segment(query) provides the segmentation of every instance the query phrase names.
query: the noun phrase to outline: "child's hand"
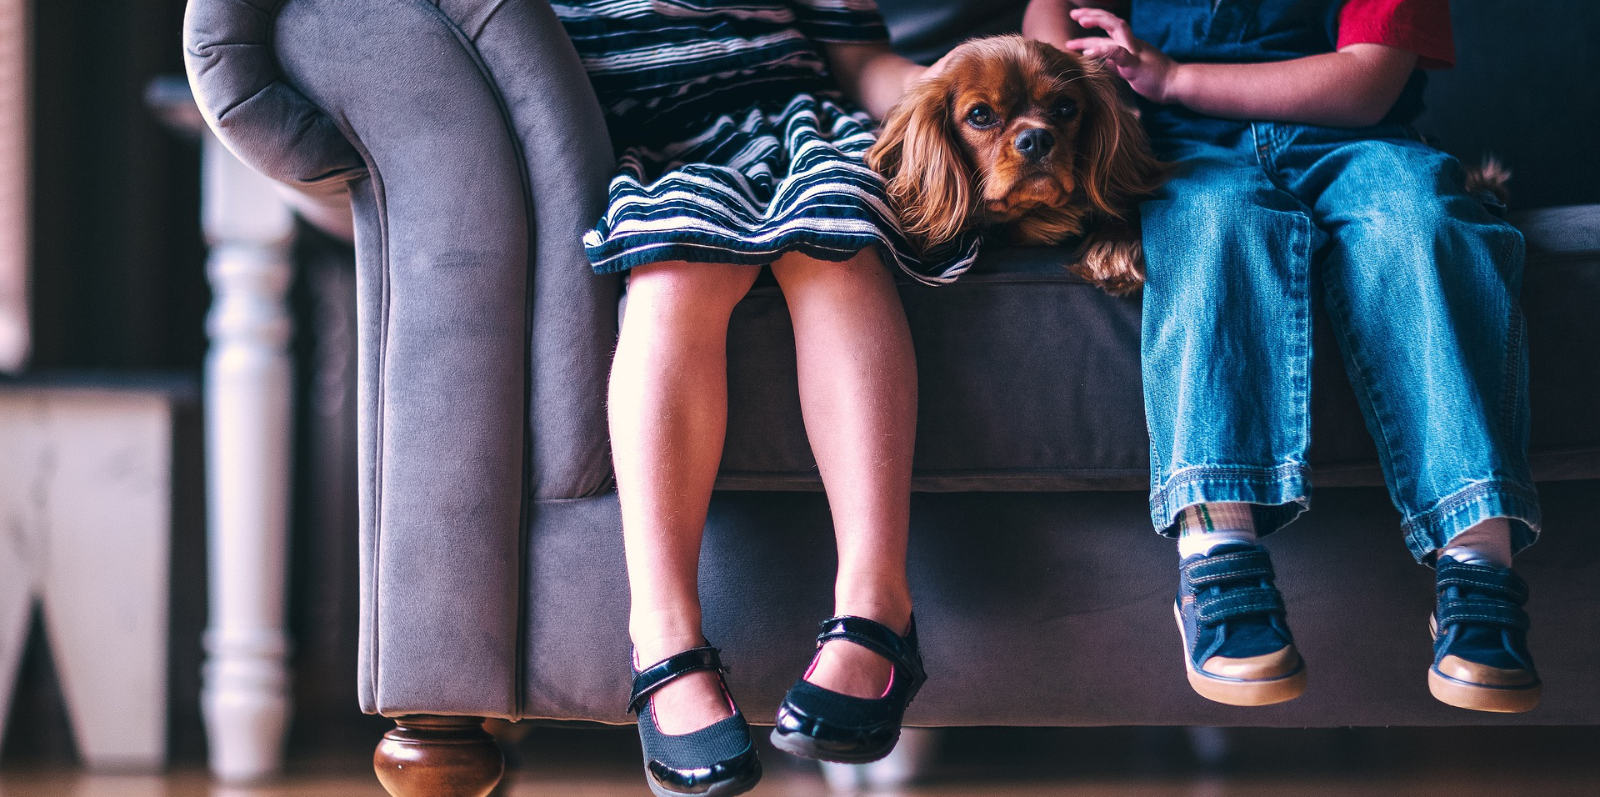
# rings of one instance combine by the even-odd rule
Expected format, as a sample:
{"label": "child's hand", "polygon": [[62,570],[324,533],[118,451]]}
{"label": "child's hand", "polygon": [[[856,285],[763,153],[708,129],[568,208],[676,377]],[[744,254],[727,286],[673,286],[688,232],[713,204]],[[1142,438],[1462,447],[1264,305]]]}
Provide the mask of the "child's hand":
{"label": "child's hand", "polygon": [[1065,41],[1065,48],[1110,65],[1139,95],[1158,103],[1171,102],[1172,86],[1179,64],[1148,43],[1133,36],[1126,20],[1106,11],[1092,8],[1079,8],[1070,11],[1071,18],[1084,28],[1097,28],[1107,32],[1109,37],[1086,37]]}

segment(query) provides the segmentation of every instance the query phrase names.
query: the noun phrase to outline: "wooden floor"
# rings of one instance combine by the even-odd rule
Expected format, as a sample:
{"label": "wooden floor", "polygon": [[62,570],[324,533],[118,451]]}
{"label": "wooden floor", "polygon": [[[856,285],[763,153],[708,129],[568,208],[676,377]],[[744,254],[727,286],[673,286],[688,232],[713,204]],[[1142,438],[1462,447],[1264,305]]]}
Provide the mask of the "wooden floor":
{"label": "wooden floor", "polygon": [[[1315,729],[1304,730],[1133,728],[1095,729],[955,729],[933,736],[924,777],[913,786],[872,794],[899,797],[1383,797],[1394,794],[1421,797],[1600,797],[1600,728]],[[292,750],[290,774],[275,782],[249,788],[213,785],[197,763],[182,764],[163,776],[89,776],[60,761],[0,760],[0,797],[386,797],[371,775],[369,753],[348,744],[337,749]],[[632,728],[542,729],[501,737],[514,765],[497,797],[647,797]],[[767,775],[752,797],[824,797],[830,793],[816,766],[761,746]]]}
{"label": "wooden floor", "polygon": [[[1393,795],[1424,797],[1555,797],[1600,795],[1600,783],[1591,776],[1544,776],[1514,775],[1497,777],[1432,775],[1422,776],[1339,777],[1331,776],[1252,778],[1205,777],[1171,780],[1035,780],[1011,782],[957,782],[924,785],[876,794],[910,797],[1194,797],[1335,797]],[[184,772],[162,776],[95,776],[56,774],[0,774],[0,795],[7,797],[386,797],[373,780],[357,775],[300,775],[258,787],[232,787],[210,784],[202,773]],[[639,777],[600,776],[573,780],[519,779],[495,797],[640,797],[648,793]],[[814,797],[828,793],[820,777],[782,774],[765,779],[751,797]]]}

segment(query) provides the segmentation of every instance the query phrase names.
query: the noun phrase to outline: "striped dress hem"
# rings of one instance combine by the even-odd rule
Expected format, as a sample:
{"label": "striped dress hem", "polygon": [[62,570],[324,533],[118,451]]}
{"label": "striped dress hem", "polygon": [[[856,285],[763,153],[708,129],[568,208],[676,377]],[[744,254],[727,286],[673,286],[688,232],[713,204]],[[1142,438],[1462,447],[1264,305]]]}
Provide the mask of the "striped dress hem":
{"label": "striped dress hem", "polygon": [[917,251],[904,236],[882,180],[863,160],[876,139],[874,121],[844,98],[827,71],[827,60],[819,42],[886,42],[887,32],[872,0],[569,0],[552,4],[565,25],[601,101],[619,158],[604,215],[583,238],[585,252],[595,273],[612,274],[649,264],[673,261],[761,266],[792,252],[827,261],[844,261],[871,247],[890,266],[927,285],[952,282],[974,263],[980,241],[972,234],[931,252]]}

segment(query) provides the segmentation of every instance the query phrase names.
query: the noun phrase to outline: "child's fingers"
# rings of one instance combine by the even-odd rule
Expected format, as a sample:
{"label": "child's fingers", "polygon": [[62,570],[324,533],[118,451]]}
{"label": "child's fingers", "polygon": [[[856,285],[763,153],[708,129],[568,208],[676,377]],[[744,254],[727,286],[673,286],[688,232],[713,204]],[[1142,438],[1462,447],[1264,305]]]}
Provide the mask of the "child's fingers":
{"label": "child's fingers", "polygon": [[1071,40],[1066,43],[1067,49],[1078,52],[1088,59],[1106,62],[1116,66],[1128,66],[1133,62],[1133,56],[1129,51],[1104,38],[1094,37],[1094,38]]}
{"label": "child's fingers", "polygon": [[1063,49],[1069,50],[1096,57],[1102,57],[1105,51],[1124,49],[1106,37],[1084,37],[1069,40],[1063,44]]}
{"label": "child's fingers", "polygon": [[1087,38],[1070,40],[1065,43],[1064,49],[1077,52],[1091,58],[1103,59],[1109,49],[1121,49],[1113,42],[1102,37]]}
{"label": "child's fingers", "polygon": [[1115,43],[1128,50],[1135,50],[1135,40],[1126,21],[1115,15],[1103,10],[1094,8],[1079,8],[1071,11],[1070,15],[1079,25],[1104,30]]}

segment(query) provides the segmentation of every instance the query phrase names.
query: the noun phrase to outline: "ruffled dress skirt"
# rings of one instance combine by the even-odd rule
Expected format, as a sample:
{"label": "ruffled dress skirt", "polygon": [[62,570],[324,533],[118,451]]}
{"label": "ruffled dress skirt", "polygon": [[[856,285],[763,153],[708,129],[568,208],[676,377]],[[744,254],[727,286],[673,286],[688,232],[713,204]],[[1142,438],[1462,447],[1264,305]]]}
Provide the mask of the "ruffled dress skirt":
{"label": "ruffled dress skirt", "polygon": [[700,134],[657,147],[630,147],[619,157],[619,172],[610,183],[608,209],[583,242],[596,273],[613,273],[667,260],[763,266],[792,251],[827,261],[846,261],[864,248],[875,247],[882,259],[923,284],[948,284],[968,269],[976,258],[980,241],[974,233],[931,252],[917,252],[909,245],[888,202],[883,179],[864,164],[864,155],[875,141],[873,121],[865,113],[848,108],[840,97],[802,92],[780,108],[755,107],[738,114],[717,116]]}

